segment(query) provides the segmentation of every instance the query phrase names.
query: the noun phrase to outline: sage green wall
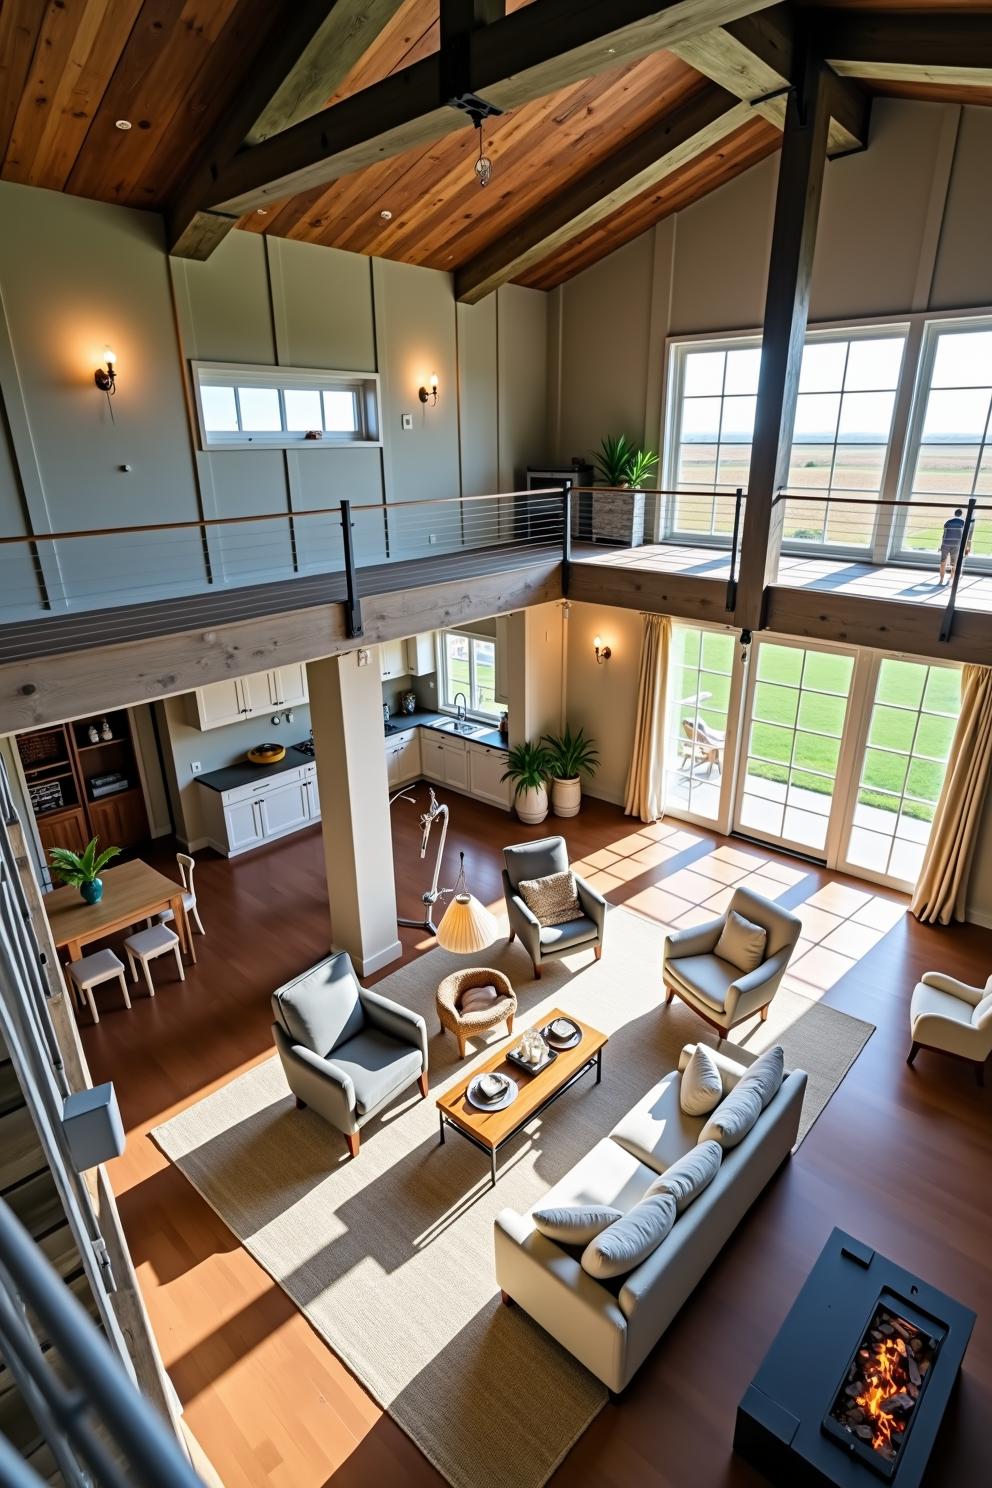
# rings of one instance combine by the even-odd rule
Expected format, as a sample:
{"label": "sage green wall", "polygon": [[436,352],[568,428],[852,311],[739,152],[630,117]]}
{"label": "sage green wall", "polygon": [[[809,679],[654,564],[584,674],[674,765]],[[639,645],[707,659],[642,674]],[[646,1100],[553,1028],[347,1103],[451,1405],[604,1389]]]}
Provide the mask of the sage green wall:
{"label": "sage green wall", "polygon": [[[471,312],[455,305],[451,275],[260,235],[233,232],[206,264],[168,260],[159,216],[0,182],[0,531],[4,535],[282,512],[288,515],[335,505],[344,497],[370,507],[511,488],[525,464],[546,461],[546,296],[513,285]],[[194,359],[381,373],[383,447],[200,452],[191,424],[187,362]],[[68,543],[44,551],[44,577],[54,606],[93,607],[202,589],[210,582],[198,538],[153,535]],[[209,553],[214,581],[258,581],[292,575],[294,562],[315,569],[340,563],[340,532],[337,518],[301,518],[293,523],[244,523],[211,536]],[[0,556],[0,620],[40,611],[43,597],[30,555],[18,552]],[[406,556],[418,551],[429,524],[421,508],[391,519],[391,553]],[[385,514],[376,510],[356,514],[358,556],[370,560],[385,556]],[[111,411],[91,379],[107,342],[118,354],[119,390]],[[439,404],[425,409],[416,398],[421,379],[436,370],[440,380]],[[412,431],[401,429],[403,413],[413,414]]]}

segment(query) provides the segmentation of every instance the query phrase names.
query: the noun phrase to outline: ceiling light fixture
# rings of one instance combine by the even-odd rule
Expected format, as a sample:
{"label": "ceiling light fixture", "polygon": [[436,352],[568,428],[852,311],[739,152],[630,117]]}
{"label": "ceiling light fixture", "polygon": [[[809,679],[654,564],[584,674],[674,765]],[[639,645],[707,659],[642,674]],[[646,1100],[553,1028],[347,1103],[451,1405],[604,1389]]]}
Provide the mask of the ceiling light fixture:
{"label": "ceiling light fixture", "polygon": [[132,125],[131,121],[124,119],[119,119],[115,121],[115,127],[119,130],[125,132],[131,130]]}
{"label": "ceiling light fixture", "polygon": [[487,118],[502,114],[503,110],[499,107],[472,93],[462,93],[449,99],[447,105],[467,114],[478,133],[479,154],[474,167],[479,184],[483,187],[489,184],[493,173],[493,162],[484,152],[482,124]]}
{"label": "ceiling light fixture", "polygon": [[256,215],[268,215],[268,209],[262,208],[258,208],[256,211]]}
{"label": "ceiling light fixture", "polygon": [[479,154],[474,168],[481,188],[487,186],[492,178],[493,166],[491,159],[484,154],[482,120],[480,119],[477,125],[479,150]]}
{"label": "ceiling light fixture", "polygon": [[388,209],[382,209],[379,214],[382,221],[387,222],[391,221],[393,217],[392,211]]}

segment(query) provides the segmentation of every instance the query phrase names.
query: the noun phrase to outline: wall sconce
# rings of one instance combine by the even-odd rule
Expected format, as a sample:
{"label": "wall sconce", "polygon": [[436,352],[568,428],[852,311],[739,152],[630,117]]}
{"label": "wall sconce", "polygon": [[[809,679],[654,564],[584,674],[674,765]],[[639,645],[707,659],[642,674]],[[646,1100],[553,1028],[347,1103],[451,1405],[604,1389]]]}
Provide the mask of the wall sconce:
{"label": "wall sconce", "polygon": [[612,654],[612,649],[608,646],[602,646],[602,637],[598,634],[594,636],[594,646],[596,661],[598,665],[602,665],[604,662],[609,660]]}
{"label": "wall sconce", "polygon": [[98,367],[94,373],[94,380],[97,387],[110,397],[116,392],[116,354],[108,347],[104,347],[104,354],[106,367]]}
{"label": "wall sconce", "polygon": [[430,402],[432,406],[437,404],[438,396],[438,376],[436,372],[433,372],[429,380],[429,387],[421,385],[418,391],[419,399],[423,405]]}

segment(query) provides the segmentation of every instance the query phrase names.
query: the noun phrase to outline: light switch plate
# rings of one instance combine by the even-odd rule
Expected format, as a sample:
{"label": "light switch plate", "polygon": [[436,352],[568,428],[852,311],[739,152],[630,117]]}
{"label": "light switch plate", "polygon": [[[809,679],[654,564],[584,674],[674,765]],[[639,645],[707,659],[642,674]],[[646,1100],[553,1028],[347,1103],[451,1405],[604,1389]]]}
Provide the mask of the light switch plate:
{"label": "light switch plate", "polygon": [[403,431],[411,431],[413,428],[413,415],[409,413],[405,413],[401,415],[401,426]]}
{"label": "light switch plate", "polygon": [[190,766],[191,774],[195,776],[201,773],[202,765],[200,761],[193,761]]}

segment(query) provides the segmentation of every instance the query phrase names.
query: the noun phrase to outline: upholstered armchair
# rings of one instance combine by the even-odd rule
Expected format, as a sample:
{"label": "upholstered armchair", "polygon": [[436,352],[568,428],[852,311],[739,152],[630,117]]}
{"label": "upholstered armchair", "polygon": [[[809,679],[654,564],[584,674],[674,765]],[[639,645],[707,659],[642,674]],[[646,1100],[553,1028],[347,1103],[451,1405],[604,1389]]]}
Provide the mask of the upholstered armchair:
{"label": "upholstered armchair", "polygon": [[597,960],[601,957],[607,908],[605,899],[575,874],[576,891],[582,912],[578,918],[558,925],[542,925],[518,891],[521,882],[567,871],[569,866],[566,844],[562,837],[556,836],[504,848],[503,886],[510,928],[510,942],[517,935],[531,958],[535,977],[540,978],[542,963],[578,949],[593,949]]}
{"label": "upholstered armchair", "polygon": [[978,1085],[984,1085],[984,1066],[992,1051],[992,975],[982,988],[972,986],[940,972],[927,972],[916,986],[911,998],[911,1030],[912,1046],[906,1062],[912,1066],[921,1047],[973,1062]]}
{"label": "upholstered armchair", "polygon": [[[667,934],[663,952],[663,977],[668,1005],[676,995],[719,1032],[721,1042],[733,1026],[758,1013],[765,1021],[768,1007],[780,985],[801,931],[801,921],[786,909],[742,887],[735,889],[726,914],[700,925]],[[731,910],[767,932],[762,961],[754,970],[745,972],[714,953]]]}
{"label": "upholstered armchair", "polygon": [[345,1135],[352,1157],[359,1155],[360,1127],[416,1080],[424,1098],[428,1092],[428,1045],[425,1019],[412,1011],[358,984],[349,955],[339,952],[276,991],[272,997],[274,1041],[298,1108],[310,1107]]}

